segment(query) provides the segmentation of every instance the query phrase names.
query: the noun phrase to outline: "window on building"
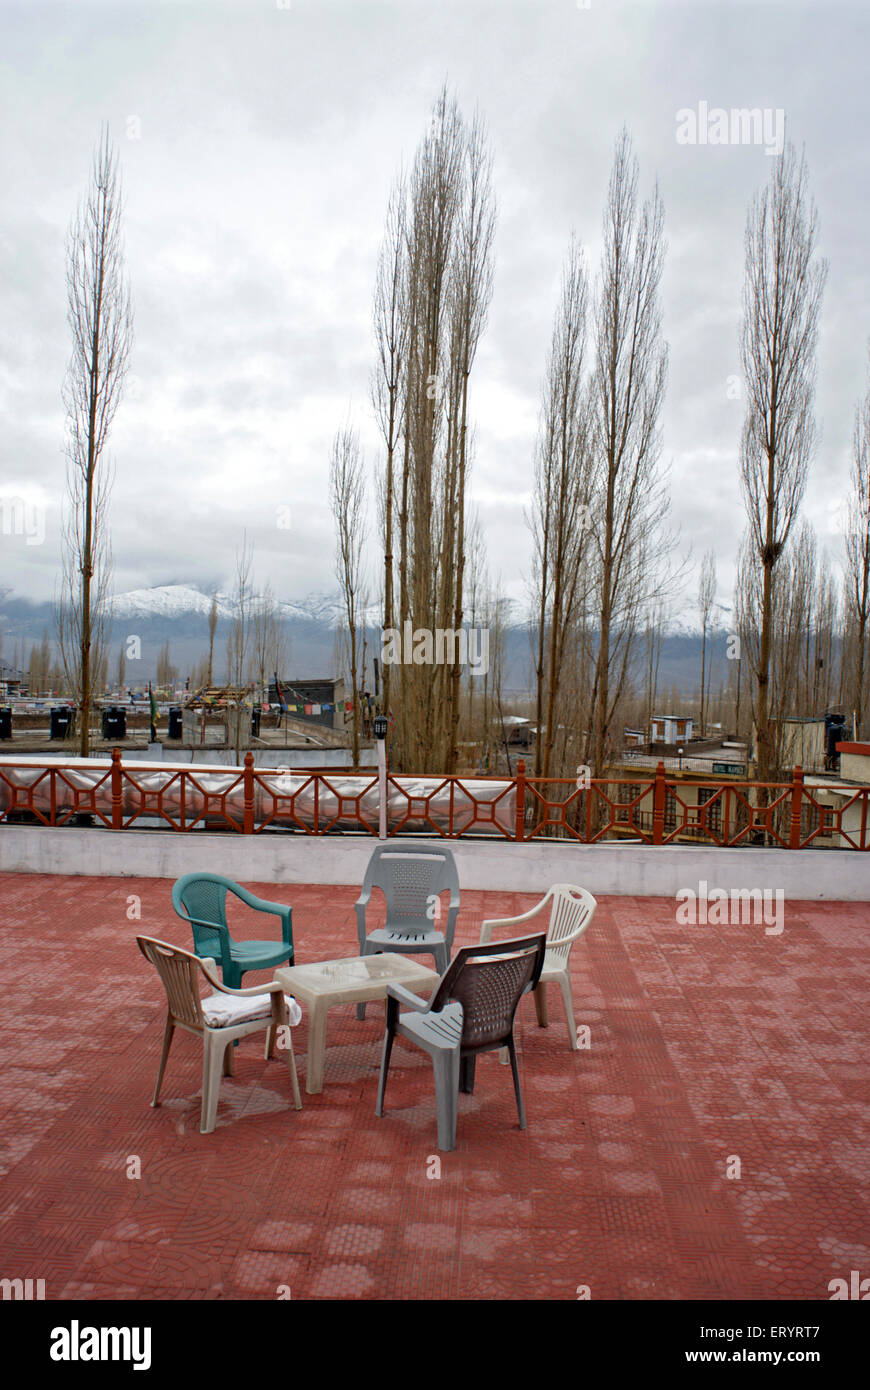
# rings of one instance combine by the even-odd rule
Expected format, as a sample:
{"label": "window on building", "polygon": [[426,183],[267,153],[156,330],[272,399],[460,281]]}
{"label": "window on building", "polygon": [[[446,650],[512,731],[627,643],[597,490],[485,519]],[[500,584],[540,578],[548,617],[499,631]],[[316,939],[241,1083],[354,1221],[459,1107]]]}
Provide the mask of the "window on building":
{"label": "window on building", "polygon": [[699,786],[697,790],[697,811],[693,812],[691,818],[693,824],[699,827],[717,834],[721,834],[722,826],[722,806],[721,795],[718,795],[719,789],[715,787]]}
{"label": "window on building", "polygon": [[619,786],[618,799],[614,808],[615,813],[614,818],[617,823],[631,824],[636,821],[636,815],[637,807],[632,805],[640,795],[642,790],[641,784],[633,783],[621,783]]}

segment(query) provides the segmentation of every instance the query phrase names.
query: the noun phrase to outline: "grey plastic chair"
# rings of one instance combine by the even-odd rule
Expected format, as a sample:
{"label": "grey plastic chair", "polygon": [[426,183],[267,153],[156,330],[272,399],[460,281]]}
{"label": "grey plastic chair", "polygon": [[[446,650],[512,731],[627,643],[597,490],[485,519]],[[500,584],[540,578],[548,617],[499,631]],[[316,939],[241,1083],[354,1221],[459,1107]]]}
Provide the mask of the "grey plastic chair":
{"label": "grey plastic chair", "polygon": [[[451,851],[437,844],[400,842],[380,845],[374,851],[368,865],[361,894],[355,905],[360,954],[364,956],[390,951],[434,956],[436,968],[442,975],[448,968],[460,902],[458,874]],[[367,934],[366,915],[373,888],[381,889],[386,901],[386,924]],[[450,891],[450,902],[443,931],[439,929],[440,893]],[[365,1018],[365,1004],[357,1005],[357,1018]]]}
{"label": "grey plastic chair", "polygon": [[[546,934],[542,932],[529,937],[491,944],[461,948],[441,979],[429,1003],[399,985],[389,984],[387,996],[387,1018],[375,1115],[383,1117],[385,1088],[394,1038],[399,1036],[422,1048],[432,1057],[435,1081],[439,1150],[447,1152],[455,1150],[459,1091],[473,1093],[477,1053],[507,1048],[510,1056],[520,1129],[527,1128],[513,1033],[515,1013],[522,994],[538,985],[546,950]],[[399,1014],[400,1003],[414,1011]]]}

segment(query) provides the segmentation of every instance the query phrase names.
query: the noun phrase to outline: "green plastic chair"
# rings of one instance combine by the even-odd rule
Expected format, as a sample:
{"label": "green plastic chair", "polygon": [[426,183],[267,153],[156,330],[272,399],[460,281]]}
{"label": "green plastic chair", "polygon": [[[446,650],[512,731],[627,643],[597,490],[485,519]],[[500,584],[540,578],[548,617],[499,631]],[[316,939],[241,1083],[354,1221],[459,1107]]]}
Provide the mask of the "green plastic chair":
{"label": "green plastic chair", "polygon": [[[222,967],[224,985],[239,990],[244,973],[293,963],[292,909],[288,906],[261,900],[233,881],[220,875],[204,873],[191,873],[180,878],[172,888],[172,901],[176,914],[192,926],[195,954],[200,957],[215,959]],[[281,917],[282,941],[234,941],[227,927],[225,904],[228,891],[253,909]]]}

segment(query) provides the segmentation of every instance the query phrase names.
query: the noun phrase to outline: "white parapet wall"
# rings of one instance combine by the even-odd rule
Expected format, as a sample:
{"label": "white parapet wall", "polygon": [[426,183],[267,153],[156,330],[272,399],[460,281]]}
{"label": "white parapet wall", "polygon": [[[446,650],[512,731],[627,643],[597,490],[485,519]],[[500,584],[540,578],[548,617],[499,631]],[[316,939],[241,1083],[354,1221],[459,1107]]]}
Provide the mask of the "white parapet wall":
{"label": "white parapet wall", "polygon": [[[463,888],[541,893],[554,882],[577,883],[597,895],[675,896],[678,891],[705,883],[708,890],[769,889],[793,900],[870,901],[870,854],[855,851],[755,849],[684,846],[655,847],[621,843],[586,845],[538,840],[520,845],[502,840],[445,840],[456,860]],[[175,878],[194,870],[217,872],[243,882],[353,885],[361,883],[376,840],[368,836],[306,836],[280,833],[255,835],[19,826],[4,824],[0,826],[0,871],[45,874]]]}

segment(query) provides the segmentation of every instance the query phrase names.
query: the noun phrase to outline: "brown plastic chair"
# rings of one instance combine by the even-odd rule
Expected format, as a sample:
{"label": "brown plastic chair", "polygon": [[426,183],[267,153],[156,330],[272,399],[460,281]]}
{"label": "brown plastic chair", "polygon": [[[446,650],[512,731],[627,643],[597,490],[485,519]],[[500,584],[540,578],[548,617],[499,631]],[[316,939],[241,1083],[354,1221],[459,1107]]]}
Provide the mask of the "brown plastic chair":
{"label": "brown plastic chair", "polygon": [[[232,1075],[233,1044],[237,1039],[267,1028],[266,1058],[273,1056],[277,1028],[283,1027],[282,1048],[286,1042],[286,1053],[296,1109],[302,1109],[291,1036],[288,1008],[282,987],[276,982],[244,989],[231,989],[216,979],[217,967],[213,959],[202,958],[157,939],[139,936],[137,942],[143,955],[157,970],[167,995],[168,1007],[161,1059],[152,1104],[156,1108],[173,1035],[176,1027],[200,1036],[203,1042],[203,1071],[201,1133],[211,1133],[215,1127],[221,1074]],[[217,992],[203,999],[199,995],[200,973]]]}
{"label": "brown plastic chair", "polygon": [[[397,1034],[425,1050],[433,1060],[438,1126],[438,1148],[445,1152],[455,1150],[459,1091],[473,1093],[477,1054],[507,1047],[511,1063],[520,1128],[525,1130],[526,1122],[513,1034],[515,1013],[522,994],[536,987],[545,958],[546,934],[542,932],[529,937],[459,949],[428,1002],[395,983],[388,986],[386,1027],[375,1115],[383,1116],[385,1088],[393,1041]],[[399,1004],[407,1005],[413,1012],[399,1014]]]}

